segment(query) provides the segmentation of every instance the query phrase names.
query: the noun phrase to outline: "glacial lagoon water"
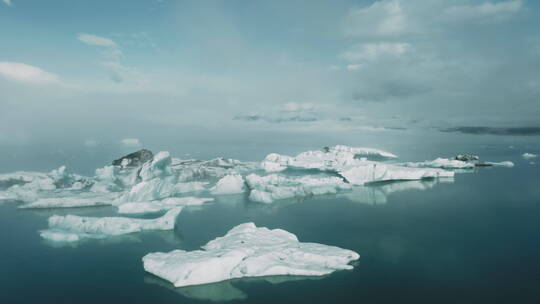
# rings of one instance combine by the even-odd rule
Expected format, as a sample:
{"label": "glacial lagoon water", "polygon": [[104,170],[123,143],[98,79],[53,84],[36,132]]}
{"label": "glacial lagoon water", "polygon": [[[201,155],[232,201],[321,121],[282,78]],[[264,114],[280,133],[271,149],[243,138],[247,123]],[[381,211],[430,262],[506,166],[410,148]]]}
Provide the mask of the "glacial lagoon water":
{"label": "glacial lagoon water", "polygon": [[[540,166],[521,159],[521,151],[502,145],[481,150],[482,159],[496,161],[509,160],[517,164],[512,168],[481,168],[472,173],[457,174],[453,180],[444,182],[432,181],[396,182],[379,184],[356,191],[299,199],[278,201],[267,205],[248,201],[245,194],[218,197],[215,202],[203,206],[187,208],[179,216],[174,231],[147,232],[100,240],[90,240],[69,244],[50,243],[40,238],[38,231],[47,227],[47,218],[54,214],[74,214],[88,216],[106,216],[115,214],[113,207],[33,210],[18,210],[13,202],[0,204],[0,303],[195,303],[218,302],[243,303],[539,303],[540,290]],[[141,259],[147,253],[177,249],[194,250],[239,224],[250,221],[271,228],[281,228],[297,235],[302,242],[315,242],[354,250],[362,256],[352,271],[339,271],[324,277],[278,277],[241,279],[206,285],[175,288],[169,283],[144,272]],[[419,155],[417,160],[431,159],[442,155],[434,150]],[[475,149],[463,146],[454,149],[467,152]],[[529,152],[538,153],[538,146],[531,146]],[[391,150],[402,155],[408,152]]]}

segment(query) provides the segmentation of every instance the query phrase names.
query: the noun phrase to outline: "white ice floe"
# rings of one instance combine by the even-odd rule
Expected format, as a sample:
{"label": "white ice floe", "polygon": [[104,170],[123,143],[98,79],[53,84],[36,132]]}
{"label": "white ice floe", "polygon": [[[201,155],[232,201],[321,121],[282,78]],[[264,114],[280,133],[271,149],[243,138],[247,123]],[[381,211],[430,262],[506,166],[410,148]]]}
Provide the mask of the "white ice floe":
{"label": "white ice floe", "polygon": [[175,222],[178,215],[183,208],[177,207],[170,210],[160,218],[154,219],[141,219],[121,217],[84,217],[73,215],[61,216],[55,215],[49,218],[48,222],[49,228],[40,232],[40,235],[45,239],[53,241],[76,241],[86,238],[104,238],[110,236],[114,236],[143,231],[144,230],[170,230],[174,229]]}
{"label": "white ice floe", "polygon": [[472,169],[476,166],[474,163],[453,159],[442,158],[438,158],[432,161],[416,162],[408,162],[400,164],[400,165],[408,167],[419,168],[431,168],[454,169]]}
{"label": "white ice floe", "polygon": [[251,174],[246,177],[247,186],[251,189],[249,197],[251,201],[270,203],[276,200],[298,197],[304,197],[313,195],[332,194],[336,193],[340,190],[349,189],[352,187],[343,181],[343,179],[338,177],[320,176],[287,177],[275,174],[264,176],[260,176],[256,174]]}
{"label": "white ice floe", "polygon": [[494,166],[505,167],[509,168],[514,167],[514,163],[510,161],[504,161],[500,162],[485,162],[482,164],[489,166]]}
{"label": "white ice floe", "polygon": [[118,213],[124,214],[151,213],[168,210],[172,209],[179,206],[197,206],[215,200],[211,198],[183,197],[169,197],[171,198],[166,198],[160,201],[144,202],[129,202],[118,205]]}
{"label": "white ice floe", "polygon": [[522,154],[522,157],[527,160],[529,160],[537,157],[537,154],[529,153],[526,153]]}
{"label": "white ice floe", "polygon": [[217,282],[235,278],[283,275],[318,276],[329,274],[337,270],[352,269],[350,262],[358,259],[359,255],[353,251],[331,246],[314,243],[300,243],[295,235],[280,229],[257,228],[254,223],[246,223],[237,226],[230,230],[225,236],[214,239],[198,250],[194,251],[175,250],[168,253],[150,253],[143,257],[144,270],[173,283],[177,287]]}
{"label": "white ice floe", "polygon": [[375,156],[383,158],[396,158],[396,155],[380,150],[369,148],[356,148],[340,145],[320,150],[302,152],[294,157],[282,155],[274,153],[267,155],[265,159],[261,162],[261,168],[268,172],[278,172],[289,168],[316,169],[324,171],[335,171],[340,170],[346,167],[354,166],[357,162],[363,161],[358,156]]}
{"label": "white ice floe", "polygon": [[225,176],[218,181],[215,186],[210,189],[211,193],[215,195],[228,194],[232,194],[243,193],[245,190],[245,185],[244,180],[242,176],[238,174],[230,174]]}
{"label": "white ice floe", "polygon": [[72,194],[74,196],[59,197],[55,197],[39,198],[35,201],[19,206],[19,208],[59,208],[82,207],[98,206],[111,205],[117,195],[113,193],[96,195],[95,193],[86,193],[82,192],[84,193]]}
{"label": "white ice floe", "polygon": [[454,172],[442,169],[426,168],[412,168],[376,162],[365,161],[357,164],[354,167],[350,167],[339,172],[349,183],[356,185],[362,185],[367,183],[383,181],[415,180],[420,180],[425,178],[448,177],[454,177]]}

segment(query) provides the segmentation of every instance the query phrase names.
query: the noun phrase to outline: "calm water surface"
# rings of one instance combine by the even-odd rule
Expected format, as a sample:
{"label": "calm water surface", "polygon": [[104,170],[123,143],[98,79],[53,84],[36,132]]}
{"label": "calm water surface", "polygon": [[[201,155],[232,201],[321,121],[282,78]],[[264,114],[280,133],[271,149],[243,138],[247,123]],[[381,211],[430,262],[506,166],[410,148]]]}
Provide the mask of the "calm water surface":
{"label": "calm water surface", "polygon": [[[484,159],[515,161],[515,168],[485,168],[474,173],[458,174],[453,181],[440,182],[434,181],[383,184],[337,195],[282,201],[267,205],[249,202],[244,195],[224,196],[205,206],[185,210],[180,214],[174,231],[144,233],[62,246],[42,241],[37,231],[46,228],[47,218],[54,214],[75,214],[89,216],[114,215],[114,210],[109,207],[62,210],[17,210],[14,203],[0,204],[0,303],[198,303],[224,301],[239,303],[540,303],[540,166],[520,159],[520,152],[509,149],[490,150],[485,148]],[[225,233],[234,226],[249,221],[271,228],[282,228],[297,235],[301,241],[323,243],[357,251],[361,256],[353,271],[340,271],[322,278],[278,277],[236,280],[207,285],[179,288],[144,272],[140,258],[150,252],[179,249],[192,250]],[[425,152],[424,159],[437,156]]]}

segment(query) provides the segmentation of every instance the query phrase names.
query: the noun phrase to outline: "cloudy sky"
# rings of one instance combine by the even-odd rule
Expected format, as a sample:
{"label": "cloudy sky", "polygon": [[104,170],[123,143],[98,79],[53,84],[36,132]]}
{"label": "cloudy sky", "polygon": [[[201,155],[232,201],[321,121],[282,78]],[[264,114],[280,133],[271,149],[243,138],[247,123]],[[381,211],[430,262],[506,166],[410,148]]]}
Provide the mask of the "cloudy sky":
{"label": "cloudy sky", "polygon": [[62,0],[35,1],[25,0],[0,0],[0,144],[17,144],[55,138],[78,139],[89,145],[109,140],[134,139],[160,133],[189,132],[203,129],[209,132],[265,132],[269,130],[288,132],[349,131],[380,132],[387,130],[414,130],[427,128],[466,131],[473,126],[472,133],[516,127],[538,133],[540,109],[540,2],[529,0],[481,0],[281,1],[194,1],[152,0],[84,1]]}

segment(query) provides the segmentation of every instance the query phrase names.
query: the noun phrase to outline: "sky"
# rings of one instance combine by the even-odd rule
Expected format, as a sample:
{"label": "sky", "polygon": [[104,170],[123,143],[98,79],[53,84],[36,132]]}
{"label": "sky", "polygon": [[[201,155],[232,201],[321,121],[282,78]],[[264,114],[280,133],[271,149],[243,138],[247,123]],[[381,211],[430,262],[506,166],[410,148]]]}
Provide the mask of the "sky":
{"label": "sky", "polygon": [[151,140],[164,142],[173,137],[194,140],[204,137],[211,141],[233,141],[242,145],[242,138],[264,137],[270,134],[303,134],[307,136],[369,133],[373,135],[430,129],[440,131],[440,137],[454,132],[481,134],[540,135],[540,2],[529,0],[462,0],[298,1],[226,0],[196,1],[152,0],[81,1],[65,0],[32,1],[28,0],[0,0],[0,145],[25,145],[43,142],[74,142],[90,147],[113,141],[133,148]]}

